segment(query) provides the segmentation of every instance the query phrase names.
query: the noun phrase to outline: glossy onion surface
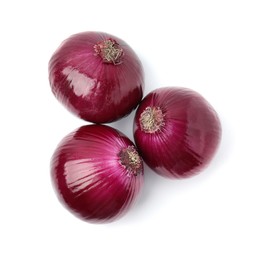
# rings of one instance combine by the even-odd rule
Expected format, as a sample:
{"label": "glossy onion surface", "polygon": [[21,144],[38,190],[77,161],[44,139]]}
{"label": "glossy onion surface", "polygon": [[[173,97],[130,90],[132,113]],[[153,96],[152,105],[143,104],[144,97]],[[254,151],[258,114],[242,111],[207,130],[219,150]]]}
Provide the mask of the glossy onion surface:
{"label": "glossy onion surface", "polygon": [[143,96],[144,78],[141,62],[135,53],[127,43],[117,37],[101,32],[85,32],[73,35],[64,41],[52,56],[49,63],[49,79],[52,91],[58,100],[73,113],[86,121],[98,123],[105,123],[114,121],[129,114],[132,110],[136,108]]}
{"label": "glossy onion surface", "polygon": [[108,126],[98,125],[83,126],[65,137],[58,146],[52,157],[51,164],[51,174],[53,183],[58,197],[71,212],[83,219],[92,222],[109,222],[120,216],[128,210],[135,200],[142,186],[144,177],[143,172],[143,163],[141,158],[138,154],[134,145],[127,137],[115,129]]}
{"label": "glossy onion surface", "polygon": [[153,91],[146,96],[142,101],[137,110],[134,123],[134,138],[140,153],[144,160],[154,171],[163,176],[171,178],[177,178],[188,177],[197,173],[209,163],[215,153],[221,138],[221,127],[219,119],[216,113],[212,107],[201,95],[194,91],[189,89],[177,87],[164,87]]}

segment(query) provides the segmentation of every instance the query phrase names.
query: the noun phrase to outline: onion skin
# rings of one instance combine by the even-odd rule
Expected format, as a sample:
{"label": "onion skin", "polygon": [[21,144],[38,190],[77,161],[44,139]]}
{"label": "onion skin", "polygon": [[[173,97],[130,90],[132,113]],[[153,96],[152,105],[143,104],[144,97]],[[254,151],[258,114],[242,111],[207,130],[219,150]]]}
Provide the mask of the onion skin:
{"label": "onion skin", "polygon": [[[141,155],[147,165],[157,173],[162,176],[175,179],[193,176],[198,173],[207,166],[212,159],[219,145],[221,137],[221,125],[217,114],[210,104],[199,94],[191,89],[176,87],[164,87],[155,90],[150,93],[143,99],[136,112],[134,123],[134,139]],[[147,111],[154,111],[153,116],[150,121],[148,114],[143,117]],[[151,126],[148,132],[143,128]],[[149,110],[152,108],[157,108],[154,110]],[[148,120],[146,125],[144,120]]]}
{"label": "onion skin", "polygon": [[[138,154],[134,145],[125,135],[111,127],[102,125],[89,125],[83,126],[66,136],[58,146],[53,155],[51,161],[51,176],[53,185],[60,200],[73,214],[84,220],[95,223],[103,223],[113,221],[123,215],[131,207],[140,191],[144,181],[143,164],[142,158]],[[122,154],[126,155],[126,149],[130,149],[136,156],[129,166],[125,164],[129,160],[128,156],[122,156]]]}
{"label": "onion skin", "polygon": [[[132,110],[136,108],[143,96],[144,82],[144,75],[142,65],[138,57],[128,44],[122,40],[112,35],[101,32],[83,32],[71,36],[64,41],[51,57],[49,64],[49,80],[53,94],[67,109],[79,117],[87,121],[97,123],[106,123],[115,121],[129,114]],[[102,49],[104,42],[115,43],[116,48],[108,49],[108,53],[112,53],[112,50],[118,50],[117,57],[111,60],[105,59],[102,55]]]}

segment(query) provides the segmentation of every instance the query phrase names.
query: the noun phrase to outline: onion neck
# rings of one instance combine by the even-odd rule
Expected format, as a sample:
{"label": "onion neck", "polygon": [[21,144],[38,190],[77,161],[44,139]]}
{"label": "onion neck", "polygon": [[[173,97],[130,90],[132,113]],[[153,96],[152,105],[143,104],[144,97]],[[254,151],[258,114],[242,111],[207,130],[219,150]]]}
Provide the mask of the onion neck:
{"label": "onion neck", "polygon": [[120,161],[119,159],[119,161],[122,166],[131,174],[135,175],[135,176],[141,173],[142,171],[142,161],[139,155],[134,146],[129,146],[126,148],[121,150],[119,154]]}
{"label": "onion neck", "polygon": [[147,107],[141,114],[139,119],[140,123],[141,130],[146,133],[154,133],[160,130],[164,125],[164,115],[160,107]]}
{"label": "onion neck", "polygon": [[104,63],[111,63],[115,65],[122,63],[123,51],[123,50],[120,46],[115,40],[111,39],[107,39],[94,45],[94,49],[96,53],[96,55],[99,55],[102,59]]}

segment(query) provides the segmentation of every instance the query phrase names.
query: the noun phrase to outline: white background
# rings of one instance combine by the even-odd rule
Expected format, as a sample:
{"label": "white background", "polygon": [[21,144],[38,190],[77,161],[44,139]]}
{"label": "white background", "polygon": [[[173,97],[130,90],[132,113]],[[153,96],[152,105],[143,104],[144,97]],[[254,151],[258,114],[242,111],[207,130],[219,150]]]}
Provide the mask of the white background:
{"label": "white background", "polygon": [[[269,12],[268,1],[254,0],[198,1],[152,1],[140,0],[132,1],[108,0],[44,1],[0,1],[0,67],[1,110],[0,226],[0,259],[7,260],[12,259],[99,259],[103,260],[148,259],[208,259],[269,259],[269,154],[268,150],[269,142],[269,93]],[[160,86],[184,86],[198,91],[214,106],[222,121],[223,135],[221,146],[209,167],[199,175],[186,180],[175,181],[162,178],[146,168],[144,189],[139,200],[129,213],[114,223],[103,225],[89,224],[74,217],[59,203],[51,186],[49,170],[50,157],[59,141],[67,134],[76,128],[87,123],[70,114],[55,98],[50,91],[47,69],[49,59],[62,40],[74,33],[88,30],[101,31],[113,34],[125,40],[137,52],[144,66],[146,81],[145,94]],[[132,124],[133,114],[126,118],[113,124],[132,139]]]}

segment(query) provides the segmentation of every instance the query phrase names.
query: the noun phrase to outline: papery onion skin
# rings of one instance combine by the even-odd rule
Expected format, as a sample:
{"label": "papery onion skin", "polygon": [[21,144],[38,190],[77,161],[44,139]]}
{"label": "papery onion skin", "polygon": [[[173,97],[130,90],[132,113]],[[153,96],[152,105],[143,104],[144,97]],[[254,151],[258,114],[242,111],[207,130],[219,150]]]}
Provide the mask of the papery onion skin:
{"label": "papery onion skin", "polygon": [[[83,32],[71,36],[62,43],[52,56],[49,63],[49,80],[52,91],[58,100],[70,111],[79,117],[87,121],[97,123],[106,123],[115,121],[127,115],[134,109],[142,99],[144,86],[144,74],[141,62],[136,54],[127,43],[119,38],[109,34],[101,32]],[[110,59],[103,55],[102,48],[107,42],[114,46],[107,48],[106,54]]]}
{"label": "papery onion skin", "polygon": [[193,176],[198,173],[207,166],[212,159],[219,145],[221,138],[221,124],[218,115],[211,105],[198,93],[190,89],[178,87],[164,87],[155,90],[150,93],[143,99],[136,112],[134,123],[134,139],[141,155],[147,165],[160,175],[166,177],[176,179]]}
{"label": "papery onion skin", "polygon": [[88,125],[83,126],[66,136],[58,146],[53,155],[51,161],[51,176],[53,185],[60,200],[71,212],[83,220],[95,223],[104,223],[113,221],[123,215],[129,209],[136,199],[142,187],[144,179],[143,166],[142,158],[138,154],[134,145],[126,136],[112,127],[101,125]]}

